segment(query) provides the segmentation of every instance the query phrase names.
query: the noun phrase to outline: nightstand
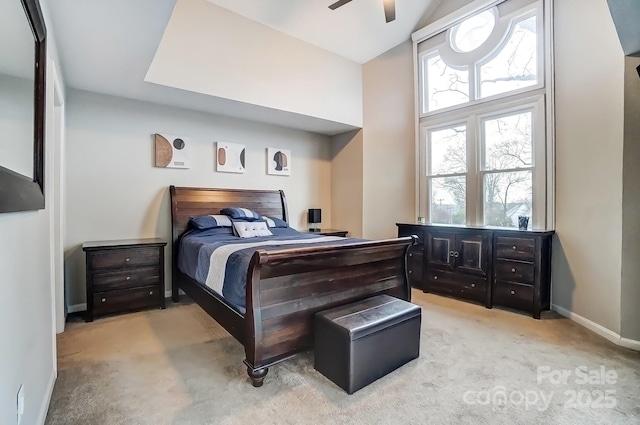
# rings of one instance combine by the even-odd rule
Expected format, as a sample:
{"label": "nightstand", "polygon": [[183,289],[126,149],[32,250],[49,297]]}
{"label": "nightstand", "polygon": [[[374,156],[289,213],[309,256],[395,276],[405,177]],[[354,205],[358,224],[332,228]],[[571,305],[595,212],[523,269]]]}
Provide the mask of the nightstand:
{"label": "nightstand", "polygon": [[87,242],[81,246],[86,255],[86,290],[87,302],[86,321],[91,322],[96,315],[110,314],[152,307],[165,308],[165,301],[164,250],[167,242],[158,238],[148,239],[122,240]]}
{"label": "nightstand", "polygon": [[301,233],[314,234],[326,236],[333,236],[346,237],[347,233],[349,232],[344,230],[328,229],[322,229],[318,231],[312,231],[306,230]]}

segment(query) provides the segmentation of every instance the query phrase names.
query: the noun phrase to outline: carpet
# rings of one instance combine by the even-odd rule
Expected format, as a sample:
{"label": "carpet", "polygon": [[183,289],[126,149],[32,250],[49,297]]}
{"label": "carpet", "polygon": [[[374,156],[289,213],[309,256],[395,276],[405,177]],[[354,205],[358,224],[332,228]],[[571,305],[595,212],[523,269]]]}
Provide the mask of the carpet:
{"label": "carpet", "polygon": [[94,323],[72,322],[58,338],[58,375],[46,421],[48,425],[81,425],[278,424],[640,424],[640,353],[618,347],[555,313],[545,313],[540,321],[518,313],[495,309],[489,310],[477,305],[414,291],[412,301],[422,307],[421,353],[419,358],[350,396],[313,369],[313,352],[305,353],[270,368],[263,387],[253,389],[246,374],[243,348],[200,308],[186,300],[163,309],[97,319]]}

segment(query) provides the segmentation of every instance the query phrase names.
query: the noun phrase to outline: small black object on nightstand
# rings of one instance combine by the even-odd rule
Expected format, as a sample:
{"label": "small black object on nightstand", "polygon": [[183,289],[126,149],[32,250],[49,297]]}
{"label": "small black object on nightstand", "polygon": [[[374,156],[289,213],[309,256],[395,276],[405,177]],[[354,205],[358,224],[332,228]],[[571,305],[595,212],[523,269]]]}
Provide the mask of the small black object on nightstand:
{"label": "small black object on nightstand", "polygon": [[308,231],[304,231],[301,233],[306,233],[319,235],[326,236],[333,236],[346,237],[348,233],[349,232],[345,230],[329,229],[319,229],[315,230],[309,229]]}
{"label": "small black object on nightstand", "polygon": [[95,315],[109,314],[152,307],[165,308],[165,302],[164,249],[168,242],[158,238],[146,239],[122,240],[91,242],[83,243],[82,248],[86,255],[86,284],[87,308],[85,320],[91,322]]}

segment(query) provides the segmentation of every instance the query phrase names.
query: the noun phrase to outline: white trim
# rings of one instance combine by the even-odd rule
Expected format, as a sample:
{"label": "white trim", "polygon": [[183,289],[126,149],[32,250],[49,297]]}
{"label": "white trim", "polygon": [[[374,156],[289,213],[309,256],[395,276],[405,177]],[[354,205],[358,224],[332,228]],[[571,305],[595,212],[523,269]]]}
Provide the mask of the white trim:
{"label": "white trim", "polygon": [[49,407],[52,396],[53,391],[56,378],[55,370],[53,370],[48,382],[47,387],[44,398],[41,405],[36,424],[44,425]]}
{"label": "white trim", "polygon": [[418,43],[439,33],[445,28],[449,27],[459,21],[461,21],[481,10],[486,9],[497,5],[507,0],[477,0],[468,4],[438,20],[412,33],[411,37],[414,43]]}
{"label": "white trim", "polygon": [[[87,303],[79,303],[81,304],[77,304],[68,306],[68,313],[74,313],[79,312],[86,311],[87,307]],[[170,298],[172,295],[172,291],[168,290],[166,291],[165,292],[165,298]],[[180,295],[185,295],[185,293],[184,292],[180,290]]]}
{"label": "white trim", "polygon": [[640,351],[640,341],[633,340],[626,338],[621,337],[619,345],[623,347],[631,349],[636,351]]}
{"label": "white trim", "polygon": [[618,334],[592,321],[565,308],[555,304],[552,304],[552,310],[586,328],[615,344],[625,348],[628,348],[633,350],[640,351],[640,341],[637,341],[622,337]]}

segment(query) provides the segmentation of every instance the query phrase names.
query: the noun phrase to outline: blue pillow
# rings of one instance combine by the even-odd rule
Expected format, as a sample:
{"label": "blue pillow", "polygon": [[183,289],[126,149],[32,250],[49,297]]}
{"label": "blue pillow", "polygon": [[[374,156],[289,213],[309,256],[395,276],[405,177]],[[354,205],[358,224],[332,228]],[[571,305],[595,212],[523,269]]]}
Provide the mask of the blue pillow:
{"label": "blue pillow", "polygon": [[233,219],[240,220],[252,221],[261,219],[261,215],[256,212],[249,209],[244,208],[232,207],[228,207],[230,208],[225,208],[221,210],[221,214],[225,214]]}
{"label": "blue pillow", "polygon": [[283,220],[279,218],[270,216],[263,216],[262,219],[267,222],[269,228],[285,228],[289,227],[288,223],[287,223]]}
{"label": "blue pillow", "polygon": [[192,227],[202,230],[205,229],[227,227],[232,227],[232,223],[228,216],[224,215],[203,215],[201,216],[190,217],[189,221]]}

